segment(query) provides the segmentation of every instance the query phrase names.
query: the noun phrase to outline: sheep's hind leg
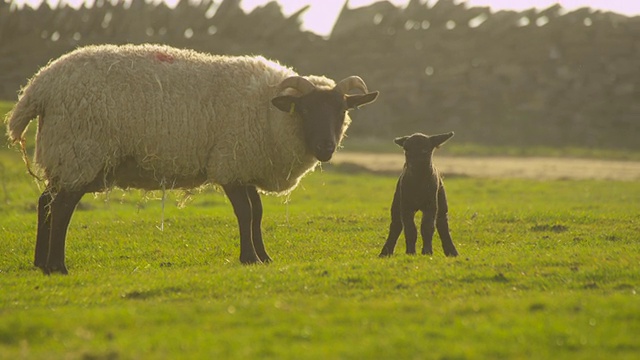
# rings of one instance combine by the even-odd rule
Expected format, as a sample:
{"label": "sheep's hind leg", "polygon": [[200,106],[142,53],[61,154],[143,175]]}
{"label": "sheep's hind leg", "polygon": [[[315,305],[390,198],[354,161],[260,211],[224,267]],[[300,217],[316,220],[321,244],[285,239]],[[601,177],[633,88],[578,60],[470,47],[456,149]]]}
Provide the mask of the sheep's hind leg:
{"label": "sheep's hind leg", "polygon": [[47,259],[49,252],[49,240],[51,228],[50,205],[53,199],[49,188],[46,188],[38,200],[37,217],[38,221],[37,226],[36,244],[35,248],[34,265],[43,270],[46,268]]}
{"label": "sheep's hind leg", "polygon": [[457,249],[453,243],[452,238],[450,234],[448,222],[448,206],[445,192],[444,187],[441,187],[438,193],[438,212],[436,222],[436,226],[437,230],[442,242],[442,245],[445,255],[453,257],[458,256]]}
{"label": "sheep's hind leg", "polygon": [[253,224],[253,213],[252,206],[249,194],[249,186],[241,186],[225,185],[223,188],[233,207],[239,225],[240,241],[240,261],[244,264],[248,264],[259,263],[260,261],[255,249],[252,238]]}
{"label": "sheep's hind leg", "polygon": [[43,270],[47,274],[55,273],[68,274],[65,264],[65,242],[68,226],[76,206],[84,194],[84,191],[67,191],[61,190],[52,199],[50,206],[50,219],[49,250],[46,265]]}
{"label": "sheep's hind leg", "polygon": [[252,215],[252,240],[257,255],[260,260],[265,263],[272,262],[272,260],[267,253],[264,245],[262,236],[261,223],[263,211],[261,200],[256,188],[252,185],[246,189],[251,203]]}

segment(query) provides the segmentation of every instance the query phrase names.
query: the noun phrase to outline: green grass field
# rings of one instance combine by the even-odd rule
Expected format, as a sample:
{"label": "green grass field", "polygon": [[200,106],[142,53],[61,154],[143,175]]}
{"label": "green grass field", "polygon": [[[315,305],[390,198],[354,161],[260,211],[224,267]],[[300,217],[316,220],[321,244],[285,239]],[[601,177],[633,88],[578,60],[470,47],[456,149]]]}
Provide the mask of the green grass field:
{"label": "green grass field", "polygon": [[309,175],[288,198],[264,197],[265,216],[263,222],[266,247],[276,262],[268,265],[244,266],[239,263],[239,242],[232,207],[222,194],[209,187],[194,194],[171,192],[162,207],[161,194],[114,190],[107,195],[85,196],[71,223],[67,244],[68,276],[44,276],[32,266],[36,223],[35,203],[41,191],[26,172],[17,150],[0,149],[0,359],[165,359],[188,358],[222,359],[249,358],[296,359],[636,359],[640,354],[640,182],[496,180],[455,177],[446,179],[452,234],[461,256],[455,259],[445,258],[436,235],[433,257],[405,255],[402,237],[393,258],[377,258],[387,234],[389,206],[397,178],[365,173],[347,173],[336,167]]}

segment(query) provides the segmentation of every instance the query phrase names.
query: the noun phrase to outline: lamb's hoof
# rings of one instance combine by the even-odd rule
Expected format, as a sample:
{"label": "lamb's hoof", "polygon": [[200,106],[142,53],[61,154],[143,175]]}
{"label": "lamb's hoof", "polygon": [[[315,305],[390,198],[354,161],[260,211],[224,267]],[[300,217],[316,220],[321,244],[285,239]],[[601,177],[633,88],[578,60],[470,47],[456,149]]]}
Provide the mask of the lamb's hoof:
{"label": "lamb's hoof", "polygon": [[445,254],[448,257],[457,257],[459,255],[457,251],[452,251],[454,252],[449,252]]}
{"label": "lamb's hoof", "polygon": [[433,252],[431,251],[426,250],[422,250],[422,255],[427,255],[432,256],[433,254]]}

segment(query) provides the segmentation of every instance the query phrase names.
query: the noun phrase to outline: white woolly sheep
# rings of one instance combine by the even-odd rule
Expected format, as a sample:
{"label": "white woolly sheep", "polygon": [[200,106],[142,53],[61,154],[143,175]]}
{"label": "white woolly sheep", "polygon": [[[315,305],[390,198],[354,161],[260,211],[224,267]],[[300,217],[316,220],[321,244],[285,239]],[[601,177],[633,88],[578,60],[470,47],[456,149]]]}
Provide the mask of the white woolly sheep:
{"label": "white woolly sheep", "polygon": [[[104,45],[80,48],[53,61],[38,72],[21,92],[18,103],[7,117],[9,139],[24,144],[24,132],[31,119],[38,118],[35,160],[47,184],[38,202],[38,225],[34,264],[46,273],[67,273],[64,250],[67,228],[76,205],[85,193],[103,191],[113,186],[154,190],[166,188],[191,188],[210,183],[219,184],[228,196],[238,220],[241,245],[240,259],[243,264],[272,261],[264,247],[261,231],[262,207],[259,192],[282,194],[294,189],[302,176],[315,168],[319,161],[330,161],[351,121],[346,111],[374,101],[379,92],[369,92],[364,82],[358,76],[351,76],[335,84],[332,80],[318,76],[299,76],[291,69],[259,56],[243,57],[217,56],[157,45]],[[363,94],[347,94],[352,89],[360,90]]]}

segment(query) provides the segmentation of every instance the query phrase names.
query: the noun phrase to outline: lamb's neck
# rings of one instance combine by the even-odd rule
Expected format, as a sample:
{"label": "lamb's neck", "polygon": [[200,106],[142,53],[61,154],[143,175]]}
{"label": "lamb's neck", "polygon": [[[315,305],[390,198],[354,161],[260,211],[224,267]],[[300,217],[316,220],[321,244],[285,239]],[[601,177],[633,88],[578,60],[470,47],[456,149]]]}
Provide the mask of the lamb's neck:
{"label": "lamb's neck", "polygon": [[408,171],[417,175],[431,175],[435,173],[435,169],[432,162],[428,161],[429,162],[413,163],[408,163],[405,165]]}

